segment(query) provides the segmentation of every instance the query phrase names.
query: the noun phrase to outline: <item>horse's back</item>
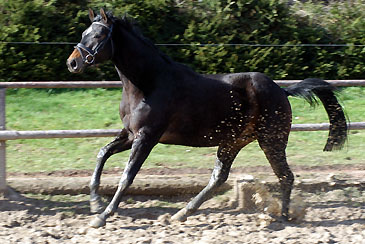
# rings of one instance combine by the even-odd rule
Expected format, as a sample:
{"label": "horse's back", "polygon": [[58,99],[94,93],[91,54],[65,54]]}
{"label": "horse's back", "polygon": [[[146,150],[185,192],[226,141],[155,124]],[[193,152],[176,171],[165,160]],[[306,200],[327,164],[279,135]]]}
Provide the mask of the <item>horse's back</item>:
{"label": "horse's back", "polygon": [[241,88],[248,88],[249,86],[253,86],[258,92],[264,91],[263,92],[273,91],[274,88],[275,90],[276,91],[281,90],[279,86],[270,78],[264,74],[259,72],[244,72],[240,73],[219,74],[215,75],[205,75],[205,77],[222,81],[231,85],[234,87]]}
{"label": "horse's back", "polygon": [[[255,72],[246,72],[244,73],[236,73],[221,75],[216,75],[216,79],[218,79],[232,86],[232,89],[243,89],[242,96],[246,96],[247,99],[258,100],[254,102],[260,105],[276,104],[279,106],[289,105],[287,97],[284,90],[279,87],[274,81],[263,73]],[[208,76],[210,77],[214,79],[214,76]]]}

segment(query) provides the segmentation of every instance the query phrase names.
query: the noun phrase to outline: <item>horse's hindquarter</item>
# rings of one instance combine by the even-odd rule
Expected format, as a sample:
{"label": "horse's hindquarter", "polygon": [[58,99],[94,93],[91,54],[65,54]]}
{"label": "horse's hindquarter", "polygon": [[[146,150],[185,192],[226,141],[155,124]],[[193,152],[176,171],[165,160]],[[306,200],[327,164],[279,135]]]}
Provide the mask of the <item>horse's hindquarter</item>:
{"label": "horse's hindquarter", "polygon": [[160,142],[170,144],[177,144],[191,146],[216,146],[227,140],[233,141],[240,137],[242,132],[246,130],[254,130],[249,123],[256,119],[257,107],[251,101],[254,94],[248,90],[246,84],[250,82],[250,77],[241,77],[241,84],[235,84],[230,77],[220,75],[216,77],[210,75],[209,78],[203,78],[193,82],[188,82],[178,89],[173,108],[174,112],[172,114],[168,128],[161,138]]}
{"label": "horse's hindquarter", "polygon": [[[269,78],[265,75],[260,73],[253,73],[253,81],[252,83],[255,94],[255,98],[259,106],[259,118],[257,126],[258,135],[269,138],[286,138],[283,140],[286,141],[290,131],[291,123],[291,116],[292,118],[291,107],[288,99],[283,89],[282,89],[275,83]],[[274,143],[275,139],[271,142]]]}

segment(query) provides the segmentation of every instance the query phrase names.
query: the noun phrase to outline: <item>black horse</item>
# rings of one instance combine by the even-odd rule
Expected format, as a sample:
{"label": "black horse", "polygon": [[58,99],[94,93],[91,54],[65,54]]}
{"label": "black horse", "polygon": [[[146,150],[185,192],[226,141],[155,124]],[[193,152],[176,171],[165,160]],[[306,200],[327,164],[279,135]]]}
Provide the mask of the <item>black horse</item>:
{"label": "black horse", "polygon": [[280,181],[282,193],[282,218],[289,219],[288,211],[294,176],[287,163],[285,151],[291,126],[291,108],[287,97],[291,95],[305,98],[310,103],[316,102],[315,95],[321,100],[329,116],[330,128],[328,140],[324,150],[328,151],[341,148],[346,140],[347,132],[346,118],[333,92],[334,88],[326,82],[319,79],[307,79],[295,85],[283,89],[263,74],[254,72],[217,75],[200,75],[186,66],[175,62],[161,52],[148,40],[141,35],[127,18],[117,18],[101,9],[100,15],[94,16],[93,10],[89,10],[89,15],[92,25],[83,32],[81,41],[67,60],[68,69],[74,73],[82,72],[85,67],[106,61],[112,60],[123,84],[123,95],[120,107],[120,116],[124,124],[124,128],[114,141],[102,148],[97,157],[97,164],[90,183],[91,193],[90,205],[92,213],[101,211],[101,200],[97,192],[103,167],[106,161],[112,155],[131,148],[130,157],[115,194],[109,205],[90,223],[94,227],[104,226],[107,218],[116,211],[123,194],[132,183],[137,173],[153,148],[158,143],[174,144],[198,147],[218,146],[217,159],[209,183],[188,205],[173,216],[173,219],[184,221],[188,216],[197,210],[202,203],[210,197],[212,191],[227,180],[232,163],[240,149],[256,139]]}

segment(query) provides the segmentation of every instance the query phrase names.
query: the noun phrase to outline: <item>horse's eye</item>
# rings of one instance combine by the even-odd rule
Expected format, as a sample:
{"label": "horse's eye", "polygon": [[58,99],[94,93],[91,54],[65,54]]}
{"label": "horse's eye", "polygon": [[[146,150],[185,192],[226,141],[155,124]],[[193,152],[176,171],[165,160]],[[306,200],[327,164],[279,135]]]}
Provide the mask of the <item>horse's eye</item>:
{"label": "horse's eye", "polygon": [[96,34],[95,33],[94,38],[99,39],[101,36],[102,35]]}

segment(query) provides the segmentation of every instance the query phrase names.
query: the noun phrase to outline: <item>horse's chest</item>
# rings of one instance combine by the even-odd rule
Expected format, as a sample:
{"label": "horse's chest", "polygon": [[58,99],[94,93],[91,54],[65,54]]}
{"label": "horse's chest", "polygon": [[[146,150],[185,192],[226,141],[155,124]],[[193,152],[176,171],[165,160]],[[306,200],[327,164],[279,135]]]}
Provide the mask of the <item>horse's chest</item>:
{"label": "horse's chest", "polygon": [[123,122],[125,128],[133,133],[137,133],[141,128],[146,127],[154,127],[158,128],[165,124],[166,124],[166,114],[164,109],[162,109],[158,106],[152,102],[144,100],[139,100],[141,101],[136,101],[121,103],[120,112],[120,116]]}
{"label": "horse's chest", "polygon": [[126,128],[129,127],[131,121],[133,121],[137,114],[140,114],[136,111],[141,110],[140,101],[130,101],[127,99],[123,99],[120,104],[120,110],[119,108],[120,116],[120,117],[123,123]]}

